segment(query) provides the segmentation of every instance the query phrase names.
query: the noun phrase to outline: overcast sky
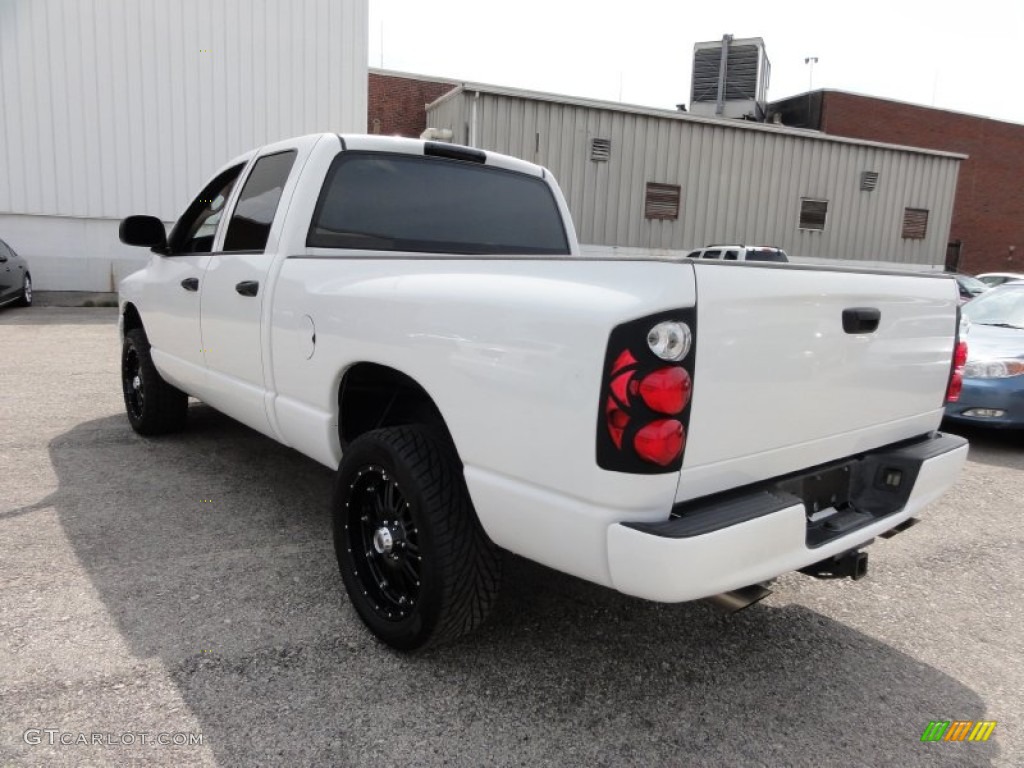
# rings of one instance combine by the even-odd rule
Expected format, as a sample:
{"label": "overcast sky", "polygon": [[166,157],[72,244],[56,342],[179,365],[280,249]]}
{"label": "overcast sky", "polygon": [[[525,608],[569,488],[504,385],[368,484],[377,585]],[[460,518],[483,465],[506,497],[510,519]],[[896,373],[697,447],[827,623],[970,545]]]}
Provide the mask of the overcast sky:
{"label": "overcast sky", "polygon": [[763,38],[772,68],[770,101],[807,91],[812,72],[804,58],[818,57],[813,69],[813,87],[844,90],[1024,123],[1024,0],[903,0],[842,2],[790,0],[709,0],[699,3],[682,0],[629,0],[620,3],[572,0],[446,0],[442,3],[405,0],[370,0],[370,66],[494,84],[673,109],[677,103],[688,103],[693,43],[720,39],[723,34]]}

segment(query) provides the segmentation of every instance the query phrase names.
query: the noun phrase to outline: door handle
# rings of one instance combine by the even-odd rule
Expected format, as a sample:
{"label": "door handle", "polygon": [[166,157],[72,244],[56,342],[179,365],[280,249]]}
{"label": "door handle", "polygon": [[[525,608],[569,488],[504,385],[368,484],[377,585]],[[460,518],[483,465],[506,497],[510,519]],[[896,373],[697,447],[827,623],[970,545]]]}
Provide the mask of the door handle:
{"label": "door handle", "polygon": [[197,291],[199,286],[199,282],[198,278],[191,277],[185,279],[181,281],[181,285],[185,290],[193,292]]}
{"label": "door handle", "polygon": [[855,307],[843,310],[842,319],[844,332],[848,334],[854,334],[871,333],[877,330],[880,321],[881,313],[877,308],[867,307]]}
{"label": "door handle", "polygon": [[235,289],[237,293],[243,296],[252,297],[257,296],[259,285],[259,281],[243,281],[236,284]]}

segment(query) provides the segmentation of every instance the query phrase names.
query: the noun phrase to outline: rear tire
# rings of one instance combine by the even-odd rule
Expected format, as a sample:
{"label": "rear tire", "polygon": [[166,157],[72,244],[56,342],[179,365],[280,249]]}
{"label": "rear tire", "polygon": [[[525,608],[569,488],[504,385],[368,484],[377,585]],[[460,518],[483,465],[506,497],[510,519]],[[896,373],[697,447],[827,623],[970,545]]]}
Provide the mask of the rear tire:
{"label": "rear tire", "polygon": [[486,537],[473,509],[453,445],[435,430],[422,425],[382,428],[361,435],[347,448],[337,475],[332,504],[335,549],[340,571],[353,606],[364,623],[381,641],[398,650],[410,651],[459,638],[484,622],[495,601],[500,586],[501,562],[499,549]]}
{"label": "rear tire", "polygon": [[121,364],[123,391],[127,415],[132,428],[139,434],[150,436],[178,431],[184,427],[187,415],[188,396],[162,379],[152,362],[149,342],[143,329],[137,328],[127,332],[123,343]]}

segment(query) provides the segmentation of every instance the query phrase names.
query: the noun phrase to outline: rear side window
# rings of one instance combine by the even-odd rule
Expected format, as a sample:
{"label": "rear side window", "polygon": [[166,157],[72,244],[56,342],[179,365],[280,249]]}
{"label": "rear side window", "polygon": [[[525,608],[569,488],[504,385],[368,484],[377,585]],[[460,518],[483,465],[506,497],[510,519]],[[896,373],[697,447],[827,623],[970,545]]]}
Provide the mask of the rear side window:
{"label": "rear side window", "polygon": [[421,156],[352,151],[340,153],[329,171],[314,214],[306,244],[312,247],[464,254],[569,254],[568,242],[557,204],[549,186],[540,178],[459,160]]}
{"label": "rear side window", "polygon": [[229,223],[223,247],[223,251],[264,251],[284,187],[289,175],[297,153],[291,150],[262,157],[258,159],[245,182]]}

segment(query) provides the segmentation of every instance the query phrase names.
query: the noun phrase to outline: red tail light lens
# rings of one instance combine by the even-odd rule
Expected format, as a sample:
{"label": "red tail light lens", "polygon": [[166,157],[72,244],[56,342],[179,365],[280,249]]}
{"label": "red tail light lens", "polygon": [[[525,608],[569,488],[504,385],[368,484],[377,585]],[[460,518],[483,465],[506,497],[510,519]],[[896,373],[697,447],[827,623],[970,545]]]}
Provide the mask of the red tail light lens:
{"label": "red tail light lens", "polygon": [[639,384],[639,393],[648,407],[657,412],[672,415],[680,413],[688,403],[692,387],[689,374],[683,367],[664,367],[649,374],[642,379]]}
{"label": "red tail light lens", "polygon": [[608,398],[606,405],[606,417],[609,434],[617,449],[621,449],[621,445],[624,431],[629,422],[629,418],[625,411],[621,410],[612,398]]}
{"label": "red tail light lens", "polygon": [[963,374],[968,355],[967,343],[964,341],[959,341],[954,352],[953,368],[948,385],[946,398],[946,402],[958,402],[963,386]]}
{"label": "red tail light lens", "polygon": [[629,405],[630,399],[630,394],[635,394],[635,383],[633,387],[629,386],[633,377],[633,371],[628,371],[612,379],[611,385],[612,392],[622,405]]}
{"label": "red tail light lens", "polygon": [[652,422],[639,430],[634,439],[634,448],[638,456],[645,460],[661,466],[666,466],[672,463],[681,455],[685,440],[683,424],[679,421],[674,419],[665,419]]}
{"label": "red tail light lens", "polygon": [[958,368],[962,367],[966,364],[968,356],[968,349],[966,341],[959,341],[956,348],[954,356],[954,366]]}
{"label": "red tail light lens", "polygon": [[946,401],[951,403],[959,400],[963,385],[963,377],[962,372],[955,371],[950,380],[947,392]]}
{"label": "red tail light lens", "polygon": [[612,374],[616,373],[630,366],[636,365],[637,361],[630,351],[627,349],[622,351],[616,360],[612,367]]}

